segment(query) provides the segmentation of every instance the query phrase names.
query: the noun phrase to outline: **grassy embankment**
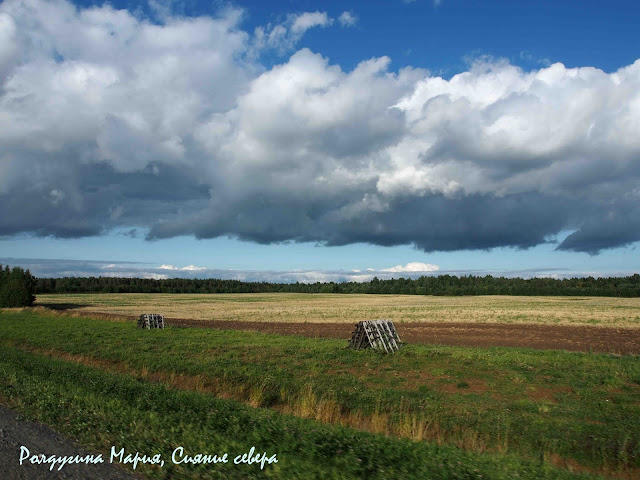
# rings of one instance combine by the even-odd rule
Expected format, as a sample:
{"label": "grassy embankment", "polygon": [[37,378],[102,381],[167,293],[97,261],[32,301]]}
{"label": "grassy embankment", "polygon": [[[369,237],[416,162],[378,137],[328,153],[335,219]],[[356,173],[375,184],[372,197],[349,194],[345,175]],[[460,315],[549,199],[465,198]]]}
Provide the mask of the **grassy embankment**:
{"label": "grassy embankment", "polygon": [[[633,476],[640,466],[640,363],[639,358],[518,349],[476,349],[411,345],[392,357],[346,350],[344,341],[318,340],[230,331],[168,329],[164,331],[139,331],[131,324],[38,314],[26,311],[1,313],[0,336],[5,354],[2,395],[19,408],[30,410],[47,422],[59,426],[77,409],[74,402],[100,401],[109,405],[106,414],[132,421],[147,410],[131,395],[121,396],[123,387],[93,390],[94,382],[80,379],[80,373],[136,386],[147,395],[184,395],[213,402],[210,394],[317,420],[417,440],[423,439],[492,454],[476,458],[492,459],[484,478],[497,478],[504,467],[527,470],[531,465],[551,462],[561,466],[590,468],[607,474]],[[417,457],[428,464],[420,468],[435,468],[430,459],[437,451],[463,458],[441,465],[473,465],[476,460],[450,447],[439,450],[431,444],[410,442],[374,436],[365,438],[378,450],[389,441],[393,452],[409,452],[407,479],[418,473]],[[279,433],[264,431],[257,423],[244,434],[280,448]],[[318,453],[309,443],[310,455],[331,469],[342,460],[329,450]],[[90,429],[105,445],[115,440],[99,426],[110,424],[89,418]],[[279,422],[303,422],[290,417],[232,406],[248,416],[272,415]],[[376,470],[399,466],[398,457],[387,458],[376,450]],[[362,434],[325,425],[322,434],[355,438]],[[154,435],[173,446],[177,435],[155,426]],[[363,475],[361,467],[375,460],[352,458],[359,466],[345,477]],[[145,438],[148,419],[139,421],[131,434]],[[295,450],[306,443],[295,435],[282,446]],[[132,379],[136,378],[186,390],[180,393]],[[40,401],[44,387],[65,393],[59,401],[51,393]],[[48,370],[41,353],[62,359]],[[243,444],[245,437],[231,435],[225,441]],[[455,479],[446,475],[420,471],[421,475]],[[196,423],[203,410],[185,415]],[[24,365],[40,365],[32,372],[25,372]],[[362,440],[354,440],[350,447],[357,450]],[[109,376],[103,371],[116,372],[125,376]],[[312,427],[300,423],[300,433]],[[89,371],[71,363],[89,365]],[[159,422],[164,414],[155,409]]]}
{"label": "grassy embankment", "polygon": [[[110,447],[125,448],[127,454],[154,455],[160,453],[165,463],[162,467],[139,464],[136,471],[150,478],[219,479],[297,478],[312,479],[505,479],[565,479],[596,478],[589,475],[579,475],[551,468],[543,464],[524,461],[514,456],[473,454],[455,448],[381,436],[285,415],[267,410],[250,408],[233,401],[221,400],[199,392],[175,390],[162,385],[137,380],[127,375],[110,373],[0,345],[0,397],[4,403],[77,439],[79,443],[102,452],[108,462]],[[229,455],[229,463],[201,465],[173,464],[171,454],[177,446],[182,446],[186,454]],[[259,464],[235,466],[231,459],[248,451],[252,446],[269,457],[276,455],[277,463],[267,464],[262,471]]]}
{"label": "grassy embankment", "polygon": [[640,327],[640,298],[580,297],[512,297],[508,296],[442,297],[409,295],[266,294],[70,294],[66,295],[37,295],[37,304],[54,306],[64,304],[75,307],[82,312],[98,312],[136,316],[145,311],[158,311],[170,318],[185,318],[206,320],[306,322],[328,322],[353,323],[374,318],[391,318],[396,322],[450,322],[489,323],[532,323],[550,325],[587,325],[617,327]]}

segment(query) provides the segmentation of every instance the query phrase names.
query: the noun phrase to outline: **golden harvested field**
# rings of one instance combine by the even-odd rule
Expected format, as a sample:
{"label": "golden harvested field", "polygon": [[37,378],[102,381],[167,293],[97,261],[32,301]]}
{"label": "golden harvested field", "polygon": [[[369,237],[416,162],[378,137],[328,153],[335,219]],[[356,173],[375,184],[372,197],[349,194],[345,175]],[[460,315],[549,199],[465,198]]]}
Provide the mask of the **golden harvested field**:
{"label": "golden harvested field", "polygon": [[38,295],[36,304],[56,308],[70,308],[77,312],[102,313],[136,316],[142,313],[160,313],[169,318],[205,320],[332,323],[348,323],[377,318],[390,318],[396,322],[451,322],[565,325],[589,325],[611,327],[640,327],[640,298],[580,297],[517,297],[503,296],[443,297],[408,295],[273,294],[92,294]]}

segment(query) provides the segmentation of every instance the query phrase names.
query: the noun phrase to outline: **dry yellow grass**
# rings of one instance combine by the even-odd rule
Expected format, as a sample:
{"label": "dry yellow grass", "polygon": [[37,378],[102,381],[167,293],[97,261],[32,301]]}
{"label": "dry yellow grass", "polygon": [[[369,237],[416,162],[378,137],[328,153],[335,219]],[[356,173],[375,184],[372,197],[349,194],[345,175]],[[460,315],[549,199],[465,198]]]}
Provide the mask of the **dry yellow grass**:
{"label": "dry yellow grass", "polygon": [[377,318],[390,318],[397,322],[460,322],[483,323],[527,323],[569,325],[593,325],[615,327],[640,327],[640,298],[580,297],[516,297],[506,296],[442,297],[407,295],[274,294],[93,294],[37,295],[37,305],[51,306],[65,304],[73,306],[75,312],[104,313],[135,316],[147,312],[161,313],[170,318],[185,318],[201,320],[288,322],[347,323]]}

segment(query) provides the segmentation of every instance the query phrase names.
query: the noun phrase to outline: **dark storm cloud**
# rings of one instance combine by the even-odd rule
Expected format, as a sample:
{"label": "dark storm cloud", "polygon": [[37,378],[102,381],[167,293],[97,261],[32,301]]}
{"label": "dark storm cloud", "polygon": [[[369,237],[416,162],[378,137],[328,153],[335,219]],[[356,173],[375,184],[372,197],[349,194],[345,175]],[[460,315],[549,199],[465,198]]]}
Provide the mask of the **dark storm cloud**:
{"label": "dark storm cloud", "polygon": [[11,235],[26,232],[31,232],[41,236],[54,236],[62,238],[72,238],[96,235],[105,233],[104,224],[101,220],[98,212],[89,207],[74,208],[65,200],[54,201],[43,192],[25,191],[18,190],[5,195],[0,195],[0,235]]}
{"label": "dark storm cloud", "polygon": [[527,248],[551,240],[560,232],[573,231],[557,248],[592,253],[640,241],[640,60],[611,74],[591,67],[567,68],[560,63],[528,72],[501,60],[484,59],[448,80],[411,66],[391,73],[389,57],[370,58],[347,73],[321,55],[302,48],[271,69],[259,63],[261,52],[292,52],[308,28],[339,28],[339,24],[322,12],[291,14],[282,24],[265,26],[250,34],[240,29],[241,11],[228,8],[220,18],[172,16],[169,10],[156,11],[158,23],[108,5],[80,10],[65,0],[4,0],[0,10],[0,235],[30,234],[74,238],[114,231],[148,231],[151,239],[193,234],[200,239],[226,235],[256,242],[311,241],[334,245],[362,242],[383,245],[412,244],[425,251],[510,247]]}
{"label": "dark storm cloud", "polygon": [[208,186],[199,185],[198,180],[175,167],[164,165],[126,174],[116,171],[108,164],[80,165],[72,172],[61,172],[63,178],[52,173],[49,185],[34,186],[22,181],[7,194],[0,196],[0,235],[8,235],[26,232],[31,232],[41,236],[53,236],[61,238],[71,238],[98,235],[106,232],[109,228],[127,226],[146,226],[153,222],[180,216],[182,212],[200,209],[208,204]]}
{"label": "dark storm cloud", "polygon": [[633,202],[626,202],[621,205],[605,205],[599,214],[589,216],[578,230],[568,236],[559,246],[558,250],[566,250],[581,251],[596,254],[604,249],[640,241],[640,205],[637,201]]}
{"label": "dark storm cloud", "polygon": [[537,194],[521,194],[498,198],[488,195],[473,195],[457,198],[450,198],[440,195],[408,199],[394,202],[387,211],[354,220],[342,226],[341,235],[332,237],[328,243],[337,245],[363,241],[372,238],[380,245],[397,245],[411,243],[425,251],[448,251],[468,249],[488,249],[508,246],[520,248],[528,248],[544,242],[546,238],[558,232],[568,220],[571,207],[558,198],[550,198]]}
{"label": "dark storm cloud", "polygon": [[[389,203],[383,211],[344,211],[342,207],[349,199],[343,199],[343,203],[336,203],[336,199],[329,199],[323,204],[267,202],[257,197],[251,197],[239,205],[226,204],[226,210],[167,224],[156,225],[148,235],[152,238],[163,238],[185,234],[193,234],[200,238],[212,238],[223,235],[235,236],[241,239],[265,244],[290,240],[302,242],[319,242],[335,246],[361,242],[387,246],[411,244],[424,251],[450,251],[470,249],[489,249],[499,247],[528,248],[548,241],[567,225],[592,215],[602,215],[600,208],[592,202],[586,203],[582,200],[536,194],[519,194],[499,198],[489,195],[474,195],[451,198],[441,195],[399,199]],[[614,233],[607,244],[602,244],[599,249],[612,247],[611,239],[620,238]],[[629,224],[629,230],[638,232]]]}

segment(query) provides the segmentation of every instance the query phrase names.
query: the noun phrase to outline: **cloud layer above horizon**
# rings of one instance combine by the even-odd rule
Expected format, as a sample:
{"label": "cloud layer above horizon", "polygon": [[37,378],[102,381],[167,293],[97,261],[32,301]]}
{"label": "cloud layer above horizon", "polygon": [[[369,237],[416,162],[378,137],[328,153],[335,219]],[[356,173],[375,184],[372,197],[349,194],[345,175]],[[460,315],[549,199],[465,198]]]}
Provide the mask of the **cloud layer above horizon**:
{"label": "cloud layer above horizon", "polygon": [[591,271],[579,271],[562,268],[541,268],[506,270],[442,270],[436,265],[413,262],[388,268],[378,269],[368,268],[364,270],[328,270],[306,269],[288,270],[212,269],[191,265],[181,267],[170,265],[157,265],[141,262],[85,260],[19,258],[0,258],[0,264],[18,266],[27,269],[37,278],[90,277],[132,278],[142,278],[160,280],[179,278],[218,279],[252,282],[291,283],[368,282],[375,278],[383,280],[403,278],[417,279],[423,276],[453,275],[460,276],[472,275],[477,276],[491,275],[496,277],[519,278],[565,278],[613,276],[627,276],[629,272],[609,272],[605,275]]}
{"label": "cloud layer above horizon", "polygon": [[335,19],[321,11],[289,15],[283,23],[242,31],[242,11],[228,8],[216,17],[179,17],[163,9],[152,19],[106,5],[82,10],[63,0],[4,0],[0,8],[0,236],[27,233],[65,237],[100,235],[114,228],[141,228],[154,240],[182,235],[210,238],[226,235],[261,243],[293,241],[341,245],[360,242],[382,245],[412,244],[425,251],[534,246],[553,239],[560,231],[573,231],[557,248],[592,253],[640,241],[640,60],[611,74],[591,67],[568,68],[558,63],[530,72],[501,60],[479,59],[465,71],[447,80],[418,67],[390,71],[388,57],[365,59],[350,72],[304,47],[271,68],[261,63],[264,52],[292,53],[310,28],[347,28],[357,23],[356,13],[345,12]]}

